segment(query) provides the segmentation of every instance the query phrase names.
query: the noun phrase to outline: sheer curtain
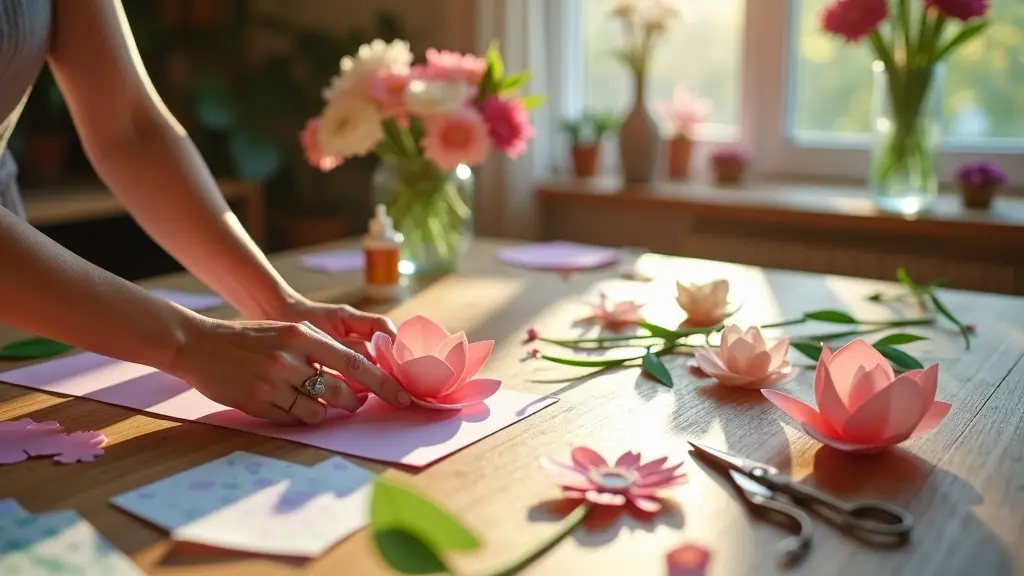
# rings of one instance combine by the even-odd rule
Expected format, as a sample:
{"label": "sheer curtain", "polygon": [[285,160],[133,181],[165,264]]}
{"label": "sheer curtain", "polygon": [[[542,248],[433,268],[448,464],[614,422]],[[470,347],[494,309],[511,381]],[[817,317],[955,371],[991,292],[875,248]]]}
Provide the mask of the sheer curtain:
{"label": "sheer curtain", "polygon": [[567,147],[559,128],[560,119],[578,108],[579,97],[576,93],[582,85],[582,68],[572,62],[580,50],[579,22],[576,16],[577,0],[476,0],[477,50],[481,55],[493,40],[499,41],[507,71],[530,70],[532,79],[523,92],[545,95],[545,104],[531,112],[531,117],[536,133],[526,153],[514,161],[496,153],[477,171],[476,226],[478,234],[531,239],[539,237],[541,229],[534,199],[534,190],[537,184],[563,165]]}

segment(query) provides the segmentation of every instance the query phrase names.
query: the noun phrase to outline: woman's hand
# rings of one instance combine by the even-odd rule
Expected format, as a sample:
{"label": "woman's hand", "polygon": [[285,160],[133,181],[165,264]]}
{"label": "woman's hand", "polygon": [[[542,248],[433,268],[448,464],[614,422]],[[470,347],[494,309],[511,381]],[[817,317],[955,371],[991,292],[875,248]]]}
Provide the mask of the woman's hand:
{"label": "woman's hand", "polygon": [[300,299],[290,303],[284,311],[276,315],[275,320],[298,323],[308,322],[329,336],[365,355],[369,354],[366,344],[376,332],[386,333],[393,341],[397,333],[394,324],[386,316],[364,312],[347,305],[325,304],[304,299]]}
{"label": "woman's hand", "polygon": [[367,396],[358,394],[341,380],[324,371],[326,390],[319,400],[308,395],[302,385],[317,372],[314,363],[321,365],[364,387],[393,406],[404,407],[410,404],[409,395],[390,377],[361,354],[346,347],[308,323],[258,322],[229,322],[203,318],[190,332],[168,371],[186,382],[215,402],[240,410],[248,415],[281,424],[318,424],[326,415],[327,405],[353,412],[363,405]]}

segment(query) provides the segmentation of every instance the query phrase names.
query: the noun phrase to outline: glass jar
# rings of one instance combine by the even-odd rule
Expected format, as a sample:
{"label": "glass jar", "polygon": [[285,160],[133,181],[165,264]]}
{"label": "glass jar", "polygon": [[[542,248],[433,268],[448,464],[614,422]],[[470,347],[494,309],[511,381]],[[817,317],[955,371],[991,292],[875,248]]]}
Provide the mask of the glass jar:
{"label": "glass jar", "polygon": [[405,158],[383,157],[375,170],[372,181],[374,204],[381,203],[386,204],[396,230],[404,235],[400,267],[403,274],[410,275],[442,274],[455,269],[460,259],[469,247],[473,232],[472,208],[473,203],[474,181],[472,170],[466,165],[460,165],[451,172],[440,171],[432,162],[423,158]]}

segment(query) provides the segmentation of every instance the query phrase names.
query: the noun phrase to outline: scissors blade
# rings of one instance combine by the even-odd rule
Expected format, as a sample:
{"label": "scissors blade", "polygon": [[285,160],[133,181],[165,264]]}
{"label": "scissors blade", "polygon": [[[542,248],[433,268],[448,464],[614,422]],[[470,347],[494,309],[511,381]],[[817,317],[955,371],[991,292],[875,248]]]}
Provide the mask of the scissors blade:
{"label": "scissors blade", "polygon": [[693,442],[688,443],[700,454],[709,458],[721,466],[747,474],[754,468],[759,467],[771,469],[765,465],[739,457],[705,445]]}
{"label": "scissors blade", "polygon": [[734,470],[730,470],[729,473],[734,483],[745,492],[749,494],[761,496],[767,499],[774,498],[774,492],[770,489],[747,476],[741,472]]}

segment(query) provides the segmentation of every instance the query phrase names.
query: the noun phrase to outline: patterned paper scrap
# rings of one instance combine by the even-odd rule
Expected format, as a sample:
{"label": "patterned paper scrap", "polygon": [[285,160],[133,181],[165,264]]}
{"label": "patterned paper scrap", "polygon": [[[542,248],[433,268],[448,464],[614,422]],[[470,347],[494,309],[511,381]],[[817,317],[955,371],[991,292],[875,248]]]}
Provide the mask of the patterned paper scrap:
{"label": "patterned paper scrap", "polygon": [[28,516],[29,514],[14,498],[5,498],[0,500],[0,521],[7,518]]}
{"label": "patterned paper scrap", "polygon": [[336,457],[311,468],[243,452],[236,452],[222,459],[208,463],[114,498],[114,504],[169,531],[175,540],[262,554],[310,558],[318,556],[338,542],[367,524],[371,473]]}
{"label": "patterned paper scrap", "polygon": [[140,576],[144,574],[126,556],[113,546],[88,522],[72,511],[60,511],[41,515],[28,515],[0,516],[0,574],[7,576],[71,575],[80,576]]}

